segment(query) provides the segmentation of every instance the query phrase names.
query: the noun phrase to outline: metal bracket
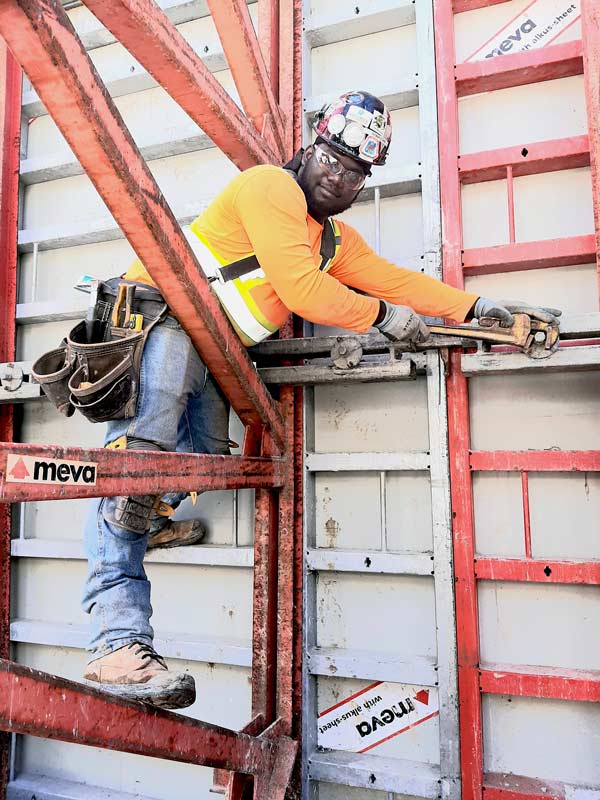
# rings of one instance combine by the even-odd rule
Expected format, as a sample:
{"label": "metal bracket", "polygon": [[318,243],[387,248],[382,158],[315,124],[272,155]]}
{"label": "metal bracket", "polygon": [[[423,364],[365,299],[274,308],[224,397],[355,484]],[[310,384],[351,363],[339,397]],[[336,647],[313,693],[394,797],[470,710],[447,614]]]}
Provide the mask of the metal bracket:
{"label": "metal bracket", "polygon": [[11,403],[24,402],[28,400],[40,398],[42,395],[41,387],[37,384],[30,382],[30,376],[31,362],[11,362],[0,364],[0,404],[7,403]]}

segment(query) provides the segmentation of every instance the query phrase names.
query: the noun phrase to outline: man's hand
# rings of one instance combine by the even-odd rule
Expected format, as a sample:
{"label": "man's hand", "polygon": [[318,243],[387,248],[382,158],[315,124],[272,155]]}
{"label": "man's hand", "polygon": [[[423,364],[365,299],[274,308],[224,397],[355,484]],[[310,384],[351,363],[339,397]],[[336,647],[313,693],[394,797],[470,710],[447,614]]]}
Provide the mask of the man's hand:
{"label": "man's hand", "polygon": [[380,313],[374,325],[391,341],[422,342],[430,337],[430,331],[421,318],[409,307],[393,305],[385,301],[380,301],[381,305]]}
{"label": "man's hand", "polygon": [[547,323],[559,325],[558,317],[562,314],[561,310],[550,308],[532,306],[522,301],[494,301],[480,296],[473,307],[473,316],[479,319],[483,317],[498,319],[502,326],[509,327],[514,323],[513,313],[526,314],[532,318]]}

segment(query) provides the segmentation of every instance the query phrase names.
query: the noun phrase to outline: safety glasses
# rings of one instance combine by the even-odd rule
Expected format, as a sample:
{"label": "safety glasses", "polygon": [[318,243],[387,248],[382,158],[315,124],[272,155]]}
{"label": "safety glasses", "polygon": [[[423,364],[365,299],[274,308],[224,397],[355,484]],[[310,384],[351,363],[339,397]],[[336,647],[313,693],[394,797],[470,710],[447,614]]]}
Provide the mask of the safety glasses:
{"label": "safety glasses", "polygon": [[330,153],[324,150],[320,145],[314,146],[314,154],[318,164],[326,172],[337,177],[341,177],[346,187],[353,190],[358,190],[364,186],[366,179],[364,173],[348,169],[342,165],[338,159]]}

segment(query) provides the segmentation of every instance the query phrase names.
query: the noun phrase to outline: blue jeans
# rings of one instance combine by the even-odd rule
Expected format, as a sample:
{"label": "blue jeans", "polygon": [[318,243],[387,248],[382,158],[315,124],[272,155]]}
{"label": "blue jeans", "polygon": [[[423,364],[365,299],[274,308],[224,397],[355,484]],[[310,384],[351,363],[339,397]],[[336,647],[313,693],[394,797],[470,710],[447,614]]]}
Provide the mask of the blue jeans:
{"label": "blue jeans", "polygon": [[[135,418],[109,421],[105,439],[106,445],[122,436],[150,441],[169,451],[221,454],[229,454],[229,405],[194,348],[188,335],[173,317],[168,317],[150,332],[142,357],[140,377],[140,391]],[[139,534],[108,523],[103,512],[107,498],[96,498],[91,503],[84,533],[88,570],[83,597],[83,609],[91,615],[91,637],[89,647],[93,660],[135,641],[152,644],[150,585],[143,566],[148,534]],[[187,493],[172,493],[163,498],[171,505],[177,505]],[[167,521],[164,517],[152,524],[158,529]]]}

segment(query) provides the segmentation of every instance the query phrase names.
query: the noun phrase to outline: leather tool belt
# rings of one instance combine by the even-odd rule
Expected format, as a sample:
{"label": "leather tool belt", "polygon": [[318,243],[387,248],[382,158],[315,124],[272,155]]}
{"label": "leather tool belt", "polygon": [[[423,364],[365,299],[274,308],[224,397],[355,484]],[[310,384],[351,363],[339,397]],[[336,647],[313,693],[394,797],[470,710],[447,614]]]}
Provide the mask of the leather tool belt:
{"label": "leather tool belt", "polygon": [[106,282],[98,281],[93,288],[87,317],[73,328],[59,347],[41,356],[33,365],[32,375],[60,412],[70,417],[77,408],[91,423],[134,417],[139,394],[140,368],[143,351],[148,335],[154,326],[167,317],[168,307],[158,290],[148,286],[116,278]]}

